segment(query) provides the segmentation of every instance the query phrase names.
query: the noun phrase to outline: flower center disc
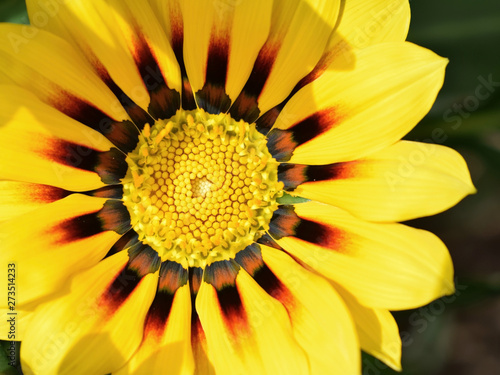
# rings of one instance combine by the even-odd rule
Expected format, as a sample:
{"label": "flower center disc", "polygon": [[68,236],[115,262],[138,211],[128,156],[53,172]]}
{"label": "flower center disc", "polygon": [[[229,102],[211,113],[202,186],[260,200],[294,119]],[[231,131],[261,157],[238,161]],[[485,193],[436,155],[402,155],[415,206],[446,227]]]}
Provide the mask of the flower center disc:
{"label": "flower center disc", "polygon": [[276,199],[281,194],[282,184],[277,181],[277,163],[269,153],[265,137],[255,129],[255,125],[242,121],[236,122],[227,114],[211,115],[202,110],[188,111],[179,110],[170,120],[159,120],[151,127],[147,124],[141,134],[136,149],[127,155],[128,170],[124,181],[124,202],[130,213],[132,225],[142,242],[156,250],[163,260],[174,260],[186,267],[204,267],[215,261],[231,259],[240,251],[263,235],[277,206]]}

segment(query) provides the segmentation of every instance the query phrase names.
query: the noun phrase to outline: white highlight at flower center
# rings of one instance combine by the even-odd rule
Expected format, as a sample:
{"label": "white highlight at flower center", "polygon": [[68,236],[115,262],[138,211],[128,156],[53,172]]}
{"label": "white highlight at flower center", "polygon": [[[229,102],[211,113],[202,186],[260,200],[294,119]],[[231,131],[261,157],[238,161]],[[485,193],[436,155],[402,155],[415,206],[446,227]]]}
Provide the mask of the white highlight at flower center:
{"label": "white highlight at flower center", "polygon": [[206,178],[197,178],[191,181],[191,182],[193,197],[206,197],[207,195],[211,190],[212,186],[216,186],[214,184]]}

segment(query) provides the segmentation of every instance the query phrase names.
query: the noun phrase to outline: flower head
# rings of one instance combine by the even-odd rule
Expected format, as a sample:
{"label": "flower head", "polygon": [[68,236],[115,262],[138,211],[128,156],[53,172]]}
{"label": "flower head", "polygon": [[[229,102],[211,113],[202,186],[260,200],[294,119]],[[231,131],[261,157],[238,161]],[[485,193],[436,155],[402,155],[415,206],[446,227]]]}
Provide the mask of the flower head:
{"label": "flower head", "polygon": [[[408,1],[312,0],[105,0],[27,0],[32,26],[0,24],[0,138],[1,263],[17,265],[17,340],[21,340],[21,360],[25,374],[360,374],[360,348],[395,368],[400,368],[401,343],[395,321],[389,311],[417,307],[453,291],[453,266],[445,245],[433,234],[396,223],[446,210],[474,190],[462,156],[447,147],[400,140],[429,110],[443,82],[446,60],[405,40],[409,22]],[[4,318],[9,310],[7,294],[0,299]]]}

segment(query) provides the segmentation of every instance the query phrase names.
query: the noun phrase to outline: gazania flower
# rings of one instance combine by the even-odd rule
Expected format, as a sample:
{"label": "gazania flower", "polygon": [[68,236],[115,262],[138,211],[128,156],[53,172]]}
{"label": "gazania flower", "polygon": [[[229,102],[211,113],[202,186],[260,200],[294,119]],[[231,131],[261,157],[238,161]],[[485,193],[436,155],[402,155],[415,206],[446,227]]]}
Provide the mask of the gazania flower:
{"label": "gazania flower", "polygon": [[399,369],[401,344],[396,324],[388,310],[410,309],[454,291],[452,263],[445,245],[433,235],[395,222],[437,213],[455,204],[473,189],[465,162],[455,151],[441,146],[399,140],[429,111],[443,80],[446,59],[405,41],[409,20],[408,1],[314,0],[149,0],[77,0],[67,1],[27,0],[32,26],[3,24],[0,28],[0,137],[1,271],[7,280],[8,263],[15,266],[15,308],[2,289],[2,338],[7,339],[9,313],[15,311],[14,339],[21,341],[21,362],[25,374],[359,374],[361,349]]}

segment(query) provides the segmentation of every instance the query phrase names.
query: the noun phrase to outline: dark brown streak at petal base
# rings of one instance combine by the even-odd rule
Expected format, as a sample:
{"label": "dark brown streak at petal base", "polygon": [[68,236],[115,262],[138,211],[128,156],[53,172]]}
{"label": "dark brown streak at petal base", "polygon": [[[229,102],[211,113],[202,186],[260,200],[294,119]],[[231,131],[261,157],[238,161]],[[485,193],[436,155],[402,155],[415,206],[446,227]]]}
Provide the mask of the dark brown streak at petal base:
{"label": "dark brown streak at petal base", "polygon": [[228,111],[231,105],[231,101],[225,90],[228,69],[229,53],[229,37],[218,38],[214,35],[215,31],[213,31],[209,46],[206,69],[206,80],[203,88],[196,93],[196,99],[199,107],[212,114],[224,113]]}
{"label": "dark brown streak at petal base", "polygon": [[136,271],[131,269],[126,264],[116,276],[114,280],[110,283],[99,299],[98,304],[101,308],[105,310],[108,316],[113,315],[123,304],[130,296],[141,281],[142,277],[138,275]]}
{"label": "dark brown streak at petal base", "polygon": [[130,216],[127,209],[121,201],[111,200],[107,200],[99,211],[82,215],[69,219],[64,220],[54,227],[49,230],[52,233],[56,234],[58,238],[55,244],[61,245],[91,237],[105,231],[114,231],[119,234],[125,234],[131,227],[130,220]]}
{"label": "dark brown streak at petal base", "polygon": [[346,237],[345,233],[340,229],[321,223],[299,217],[295,212],[293,206],[282,205],[276,210],[271,220],[269,232],[273,238],[278,240],[284,237],[290,236],[326,248],[336,251],[340,251],[344,248]]}
{"label": "dark brown streak at petal base", "polygon": [[82,194],[83,194],[94,197],[112,199],[122,199],[123,195],[123,186],[121,185],[109,185],[98,189],[90,191],[82,192]]}
{"label": "dark brown streak at petal base", "polygon": [[268,148],[273,157],[277,160],[283,162],[289,161],[296,147],[304,144],[319,136],[337,125],[340,121],[340,117],[334,108],[327,108],[313,114],[301,121],[284,130],[275,128],[268,133]]}
{"label": "dark brown streak at petal base", "polygon": [[34,150],[43,158],[48,159],[56,163],[69,167],[97,173],[105,184],[120,184],[122,179],[125,175],[128,167],[123,153],[115,148],[103,152],[81,145],[60,139],[39,139],[38,146],[41,146],[39,150]]}
{"label": "dark brown streak at petal base", "polygon": [[259,53],[249,78],[242,91],[231,107],[230,110],[231,117],[237,121],[243,120],[249,123],[253,123],[259,117],[260,111],[258,107],[258,99],[268,79],[275,61],[280,45],[275,45],[265,44]]}
{"label": "dark brown streak at petal base", "polygon": [[188,280],[188,271],[176,262],[166,261],[161,264],[158,287],[156,295],[147,315],[145,325],[145,331],[153,334],[159,337],[164,332],[171,310],[175,294],[179,288],[187,284]]}
{"label": "dark brown streak at petal base", "polygon": [[156,252],[148,246],[144,246],[134,253],[129,250],[129,261],[125,267],[118,273],[116,278],[112,281],[100,298],[98,304],[107,310],[107,314],[111,315],[115,313],[123,303],[127,300],[144,276],[150,273],[154,273],[159,268],[161,260]]}
{"label": "dark brown streak at petal base", "polygon": [[237,253],[235,257],[235,261],[249,274],[253,276],[257,270],[263,266],[263,262],[260,247],[255,243],[248,246],[243,250]]}
{"label": "dark brown streak at petal base", "polygon": [[128,267],[136,272],[140,277],[144,276],[149,273],[153,273],[157,271],[160,267],[161,263],[161,259],[156,251],[149,246],[140,242],[128,248],[129,260]]}
{"label": "dark brown streak at petal base", "polygon": [[278,168],[278,177],[279,181],[283,182],[287,191],[292,191],[302,184],[308,182],[315,182],[339,179],[344,179],[352,177],[352,170],[356,162],[344,162],[325,165],[318,165],[314,166],[310,165],[294,164],[280,164]]}
{"label": "dark brown streak at petal base", "polygon": [[139,130],[142,130],[146,123],[152,123],[152,119],[150,115],[144,110],[131,100],[115,82],[110,76],[108,72],[104,66],[96,59],[94,59],[93,64],[97,73],[103,81],[113,93]]}
{"label": "dark brown streak at petal base", "polygon": [[132,246],[137,244],[139,242],[138,235],[134,230],[130,230],[120,238],[112,247],[108,252],[104,258],[110,257],[111,256]]}
{"label": "dark brown streak at petal base", "polygon": [[27,184],[22,188],[22,192],[19,192],[22,197],[23,201],[27,201],[37,203],[51,203],[58,200],[62,199],[72,194],[72,192],[59,188],[48,185],[36,184]]}
{"label": "dark brown streak at petal base", "polygon": [[196,364],[196,368],[201,367],[193,373],[205,373],[201,371],[203,367],[211,368],[211,365],[208,359],[206,348],[206,337],[197,312],[195,303],[197,294],[201,285],[203,274],[203,269],[199,268],[189,268],[189,279],[191,294],[192,313],[191,314],[191,342],[195,358],[197,358]]}
{"label": "dark brown streak at petal base", "polygon": [[[320,77],[327,69],[335,58],[336,54],[331,52],[327,52],[322,57],[313,70],[299,81],[284,101],[269,110],[256,121],[256,129],[260,132],[265,135],[270,131],[279,115],[285,106],[297,92]],[[350,52],[351,47],[344,41],[342,46],[345,50],[345,53]],[[336,50],[341,50],[340,48]]]}
{"label": "dark brown streak at petal base", "polygon": [[125,159],[123,154],[117,149],[113,148],[108,151],[99,153],[98,160],[96,165],[95,170],[99,175],[104,183],[111,185],[114,184],[121,184],[121,181],[125,176],[128,169],[128,165]]}
{"label": "dark brown streak at petal base", "polygon": [[240,295],[236,285],[236,278],[238,274],[240,266],[234,261],[229,260],[227,261],[220,261],[210,264],[205,270],[204,278],[206,282],[214,286],[225,325],[229,328],[234,341],[239,342],[243,337],[245,332],[248,332],[249,327],[245,309],[244,309]]}
{"label": "dark brown streak at petal base", "polygon": [[157,61],[146,40],[140,30],[136,28],[135,57],[138,69],[146,88],[150,94],[151,99],[148,111],[156,120],[161,119],[167,119],[173,116],[180,107],[180,94],[176,91],[168,87],[163,74]]}
{"label": "dark brown streak at petal base", "polygon": [[174,53],[179,64],[183,84],[182,89],[181,101],[182,103],[182,108],[187,111],[196,109],[197,107],[191,87],[188,79],[185,65],[183,55],[184,32],[183,29],[183,19],[179,8],[176,13],[174,11],[170,19],[171,24],[172,40],[171,42]]}
{"label": "dark brown streak at petal base", "polygon": [[126,153],[134,150],[138,141],[139,132],[137,128],[132,122],[128,121],[119,122],[111,118],[99,109],[93,105],[67,92],[62,92],[55,100],[51,101],[51,105],[66,115],[83,124],[100,133],[121,150]]}
{"label": "dark brown streak at petal base", "polygon": [[267,233],[257,240],[257,243],[260,244],[270,247],[272,247],[279,250],[283,250],[283,248],[273,239]]}
{"label": "dark brown streak at petal base", "polygon": [[267,266],[263,260],[260,248],[257,244],[254,244],[239,252],[236,256],[236,260],[254,279],[268,294],[282,303],[288,310],[293,304],[293,297],[288,289],[275,275]]}

